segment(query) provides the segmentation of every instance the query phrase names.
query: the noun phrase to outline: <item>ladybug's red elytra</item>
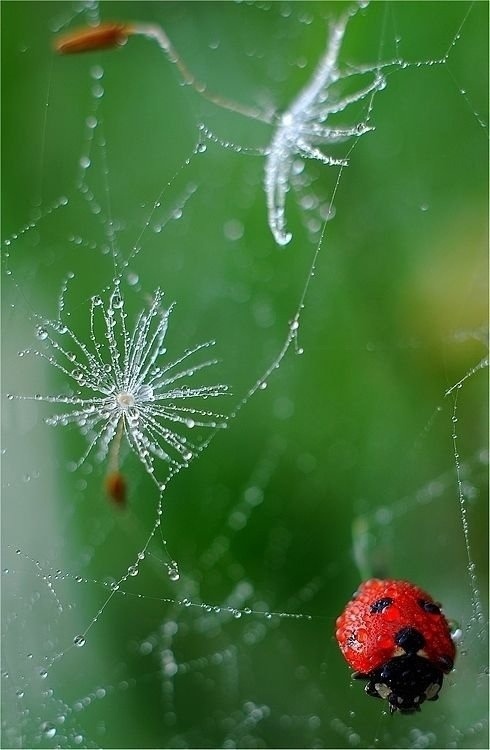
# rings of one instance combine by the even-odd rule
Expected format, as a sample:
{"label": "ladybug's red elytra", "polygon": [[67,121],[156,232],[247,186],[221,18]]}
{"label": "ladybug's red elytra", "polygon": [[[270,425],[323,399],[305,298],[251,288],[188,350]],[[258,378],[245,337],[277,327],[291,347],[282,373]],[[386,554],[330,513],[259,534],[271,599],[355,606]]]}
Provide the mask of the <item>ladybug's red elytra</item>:
{"label": "ladybug's red elytra", "polygon": [[452,670],[456,653],[448,623],[440,607],[427,592],[408,581],[371,579],[361,585],[336,622],[336,637],[345,659],[354,670],[353,678],[368,680],[365,689],[368,695],[388,700],[390,712],[412,713],[418,711],[423,702],[437,700],[443,681],[443,676]]}

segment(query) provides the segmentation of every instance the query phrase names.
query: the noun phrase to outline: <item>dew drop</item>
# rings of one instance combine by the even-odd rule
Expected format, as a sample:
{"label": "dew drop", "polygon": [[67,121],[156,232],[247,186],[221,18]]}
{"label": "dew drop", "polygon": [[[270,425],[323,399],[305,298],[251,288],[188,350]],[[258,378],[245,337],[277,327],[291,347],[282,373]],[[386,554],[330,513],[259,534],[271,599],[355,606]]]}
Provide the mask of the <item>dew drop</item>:
{"label": "dew drop", "polygon": [[74,645],[77,647],[82,647],[85,645],[86,641],[85,637],[82,635],[77,635],[73,640]]}
{"label": "dew drop", "polygon": [[41,730],[43,735],[48,739],[49,739],[53,738],[56,734],[56,727],[50,722],[43,722],[41,725]]}
{"label": "dew drop", "polygon": [[40,340],[44,340],[48,337],[48,333],[45,328],[44,328],[40,326],[40,327],[37,328],[36,333],[36,337]]}
{"label": "dew drop", "polygon": [[180,574],[176,564],[175,564],[168,567],[168,574],[171,581],[178,581],[180,578]]}
{"label": "dew drop", "polygon": [[103,76],[104,74],[104,70],[101,66],[97,65],[92,67],[90,73],[92,78],[96,80],[100,80]]}
{"label": "dew drop", "polygon": [[226,221],[223,228],[224,236],[228,239],[232,241],[236,241],[242,238],[244,234],[244,227],[243,223],[236,219],[233,219]]}

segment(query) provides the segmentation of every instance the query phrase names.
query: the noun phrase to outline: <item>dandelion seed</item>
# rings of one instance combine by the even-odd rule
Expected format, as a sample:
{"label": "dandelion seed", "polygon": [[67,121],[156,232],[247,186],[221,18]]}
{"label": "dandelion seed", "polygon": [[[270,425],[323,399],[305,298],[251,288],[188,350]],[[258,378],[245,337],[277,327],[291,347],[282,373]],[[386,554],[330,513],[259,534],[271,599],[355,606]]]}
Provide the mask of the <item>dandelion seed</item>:
{"label": "dandelion seed", "polygon": [[76,465],[80,466],[91,452],[95,452],[99,460],[109,459],[105,490],[116,503],[125,504],[125,478],[119,473],[119,455],[123,435],[161,491],[164,486],[156,476],[154,462],[158,459],[166,464],[168,477],[185,467],[204,445],[190,440],[188,433],[196,428],[214,429],[226,426],[226,416],[195,406],[200,400],[225,395],[228,391],[227,385],[191,386],[186,382],[200,371],[216,363],[215,358],[190,364],[195,354],[215,344],[210,341],[186,350],[179,358],[165,363],[166,348],[164,342],[172,309],[161,310],[162,290],[155,290],[149,309],[139,312],[132,332],[127,326],[125,304],[118,281],[105,304],[100,296],[92,297],[90,309],[90,345],[60,320],[41,320],[39,328],[44,332],[41,338],[46,350],[27,350],[32,354],[46,359],[73,383],[73,392],[67,395],[17,397],[63,405],[68,409],[45,420],[53,426],[75,424],[88,439],[88,447]]}
{"label": "dandelion seed", "polygon": [[[365,122],[346,127],[327,126],[327,121],[330,115],[342,112],[349,106],[384,88],[385,80],[378,68],[371,68],[341,72],[337,66],[342,43],[348,21],[356,10],[352,10],[343,15],[336,23],[332,24],[326,49],[311,78],[280,118],[267,152],[264,183],[267,205],[269,226],[277,243],[282,246],[288,244],[293,235],[286,230],[285,204],[294,162],[297,157],[315,159],[327,165],[344,167],[348,160],[334,158],[323,153],[318,145],[340,143],[352,137],[358,137],[374,129]],[[373,73],[373,80],[357,92],[340,97],[333,92],[332,85],[359,73]]]}
{"label": "dandelion seed", "polygon": [[[348,21],[363,5],[359,3],[343,14],[338,21],[332,24],[326,48],[309,81],[282,114],[267,112],[235,102],[214,94],[191,73],[183,59],[177,52],[163,28],[157,24],[133,23],[113,23],[76,31],[55,40],[55,49],[64,54],[116,46],[126,41],[128,36],[141,35],[154,40],[178,69],[184,83],[194,88],[198,94],[220,107],[266,123],[276,125],[270,144],[264,152],[266,156],[264,183],[269,226],[276,242],[281,246],[289,243],[293,236],[286,228],[285,205],[291,182],[296,183],[295,176],[298,172],[298,159],[313,159],[329,166],[347,167],[348,159],[331,157],[320,149],[321,144],[338,144],[353,138],[357,138],[374,129],[368,124],[373,94],[385,87],[386,80],[380,69],[398,61],[371,66],[351,67],[342,71],[339,66],[339,57]],[[365,121],[349,126],[327,125],[330,116],[340,114],[351,105],[372,95]],[[336,90],[337,85],[357,75],[371,75],[373,80],[357,91],[340,96]],[[205,137],[221,142],[202,126],[201,132]],[[225,142],[224,146],[242,152],[240,147]]]}

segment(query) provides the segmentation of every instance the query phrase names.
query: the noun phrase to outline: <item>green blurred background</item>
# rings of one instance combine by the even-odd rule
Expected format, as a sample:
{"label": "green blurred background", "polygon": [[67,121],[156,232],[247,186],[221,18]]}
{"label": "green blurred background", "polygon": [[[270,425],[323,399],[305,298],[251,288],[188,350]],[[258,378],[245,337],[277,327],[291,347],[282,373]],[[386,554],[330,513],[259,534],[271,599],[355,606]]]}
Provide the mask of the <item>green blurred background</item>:
{"label": "green blurred background", "polygon": [[[293,346],[267,383],[189,469],[172,481],[166,494],[163,534],[182,574],[178,582],[169,581],[161,536],[154,541],[137,577],[128,580],[89,629],[84,649],[69,648],[75,635],[86,630],[107,598],[108,588],[136,558],[154,524],[157,500],[153,486],[131,454],[123,463],[129,486],[128,510],[119,514],[103,496],[104,467],[90,459],[74,474],[66,468],[84,452],[84,441],[76,430],[46,427],[49,405],[4,400],[3,587],[3,747],[487,747],[486,622],[475,622],[452,443],[454,399],[443,393],[484,357],[487,313],[487,172],[488,124],[488,8],[486,3],[372,3],[349,24],[341,59],[347,63],[374,62],[400,54],[410,62],[441,58],[465,21],[447,64],[394,71],[375,100],[372,120],[377,130],[360,138],[342,178],[301,319],[298,356]],[[64,21],[71,29],[100,13],[101,20],[135,20],[161,23],[192,71],[214,91],[245,104],[284,109],[308,78],[325,45],[327,21],[346,7],[341,3],[99,3],[6,2],[2,4],[2,235],[11,240],[3,284],[3,390],[21,394],[68,392],[60,373],[38,358],[16,356],[34,343],[35,313],[55,318],[57,296],[66,273],[75,272],[65,300],[70,325],[87,340],[89,298],[111,286],[112,268],[103,216],[113,212],[120,258],[140,244],[125,291],[130,317],[143,307],[157,284],[176,305],[168,334],[169,357],[213,337],[220,362],[201,382],[229,382],[234,395],[219,407],[229,412],[272,362],[283,343],[311,265],[315,244],[305,226],[306,212],[293,192],[288,194],[287,219],[295,239],[284,249],[276,247],[267,225],[263,180],[264,158],[208,144],[205,152],[193,155],[200,121],[220,138],[251,149],[268,145],[272,128],[213,106],[179,83],[178,73],[154,43],[135,37],[123,49],[63,59],[52,54],[52,36]],[[335,619],[363,576],[374,574],[411,579],[430,591],[464,630],[459,659],[439,702],[410,717],[390,717],[351,680],[333,637]],[[487,370],[482,369],[457,394],[456,426],[472,562],[482,598],[487,593]],[[168,603],[185,597],[197,603],[313,615],[313,620],[230,614]],[[306,193],[330,200],[338,172],[311,161],[304,167],[314,184]],[[76,191],[81,162],[91,152],[85,179],[94,197]],[[360,120],[366,102],[345,113],[346,125]],[[49,210],[62,195],[70,199],[65,207]],[[162,190],[161,207],[146,221]],[[90,130],[86,119],[97,117],[100,126]],[[44,680],[39,674],[55,658]]]}

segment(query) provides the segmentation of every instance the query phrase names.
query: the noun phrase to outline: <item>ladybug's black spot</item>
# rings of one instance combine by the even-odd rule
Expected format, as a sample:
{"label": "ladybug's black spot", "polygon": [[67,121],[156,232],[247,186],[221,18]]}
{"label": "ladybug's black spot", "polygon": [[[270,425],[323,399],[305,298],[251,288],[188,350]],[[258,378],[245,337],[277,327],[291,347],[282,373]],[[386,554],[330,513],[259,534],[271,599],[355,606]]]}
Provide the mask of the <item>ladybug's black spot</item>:
{"label": "ladybug's black spot", "polygon": [[415,654],[425,646],[425,638],[418,630],[412,627],[404,627],[395,634],[395,643],[408,654]]}
{"label": "ladybug's black spot", "polygon": [[370,612],[373,614],[377,613],[381,613],[390,606],[393,602],[393,598],[389,597],[384,598],[380,599],[373,603],[370,607]]}
{"label": "ladybug's black spot", "polygon": [[424,599],[419,599],[418,602],[419,606],[427,613],[432,614],[440,614],[441,610],[439,606],[435,603]]}

